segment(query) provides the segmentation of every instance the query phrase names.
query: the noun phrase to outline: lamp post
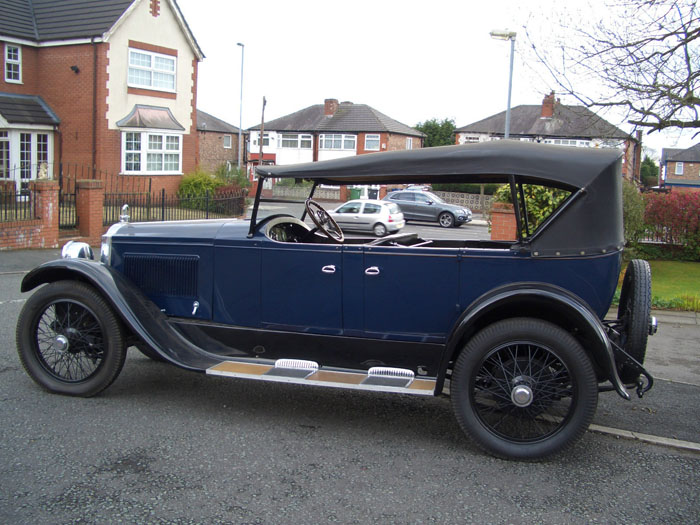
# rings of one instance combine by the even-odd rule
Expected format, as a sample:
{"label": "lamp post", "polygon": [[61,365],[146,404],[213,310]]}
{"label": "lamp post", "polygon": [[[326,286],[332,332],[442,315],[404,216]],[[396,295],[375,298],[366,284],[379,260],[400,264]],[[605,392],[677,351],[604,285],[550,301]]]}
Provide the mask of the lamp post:
{"label": "lamp post", "polygon": [[239,117],[238,147],[238,158],[237,167],[239,171],[241,167],[242,145],[242,106],[243,84],[243,77],[244,55],[245,45],[240,42],[236,44],[241,47],[241,64],[240,87],[240,94]]}
{"label": "lamp post", "polygon": [[514,50],[516,36],[516,32],[512,32],[499,30],[494,30],[490,32],[490,36],[495,39],[510,41],[511,43],[510,58],[510,65],[507,106],[504,138],[509,138],[510,130],[510,118],[511,100],[512,82],[513,72]]}

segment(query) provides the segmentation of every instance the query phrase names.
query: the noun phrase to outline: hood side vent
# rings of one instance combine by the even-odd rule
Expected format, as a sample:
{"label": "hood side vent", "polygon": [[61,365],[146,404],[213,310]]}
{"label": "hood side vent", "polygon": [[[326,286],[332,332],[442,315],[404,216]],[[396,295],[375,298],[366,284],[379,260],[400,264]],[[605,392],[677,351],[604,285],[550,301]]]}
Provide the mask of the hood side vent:
{"label": "hood side vent", "polygon": [[161,255],[139,254],[124,254],[124,274],[139,288],[147,295],[162,295],[184,297],[197,297],[197,283],[199,256],[191,255]]}

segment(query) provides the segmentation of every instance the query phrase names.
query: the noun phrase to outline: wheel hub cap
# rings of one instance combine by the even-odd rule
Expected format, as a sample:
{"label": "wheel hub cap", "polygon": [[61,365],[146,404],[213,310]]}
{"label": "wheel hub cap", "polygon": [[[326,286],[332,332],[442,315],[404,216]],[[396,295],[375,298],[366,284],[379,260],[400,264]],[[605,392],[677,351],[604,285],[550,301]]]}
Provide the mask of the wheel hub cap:
{"label": "wheel hub cap", "polygon": [[54,343],[58,351],[61,352],[68,350],[69,346],[69,342],[68,338],[63,335],[59,335],[55,337]]}
{"label": "wheel hub cap", "polygon": [[529,386],[525,385],[518,385],[513,388],[511,392],[511,399],[515,405],[522,408],[528,406],[532,403],[533,399],[533,394],[532,390]]}

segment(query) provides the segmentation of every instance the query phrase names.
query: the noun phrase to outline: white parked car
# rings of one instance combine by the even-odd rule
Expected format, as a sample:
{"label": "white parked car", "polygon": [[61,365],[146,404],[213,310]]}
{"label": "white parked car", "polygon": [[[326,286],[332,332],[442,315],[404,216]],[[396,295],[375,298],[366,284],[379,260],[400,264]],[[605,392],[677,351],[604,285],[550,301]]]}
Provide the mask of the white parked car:
{"label": "white parked car", "polygon": [[395,233],[405,226],[404,216],[397,204],[380,200],[351,200],[333,210],[328,212],[331,216],[343,230],[353,230],[373,232],[377,237],[382,237],[389,233]]}

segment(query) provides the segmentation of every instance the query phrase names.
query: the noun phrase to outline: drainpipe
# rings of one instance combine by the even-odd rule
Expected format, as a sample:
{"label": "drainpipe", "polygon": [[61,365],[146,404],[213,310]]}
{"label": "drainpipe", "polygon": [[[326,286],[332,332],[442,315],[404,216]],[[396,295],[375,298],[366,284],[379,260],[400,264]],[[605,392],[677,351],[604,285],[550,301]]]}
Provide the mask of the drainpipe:
{"label": "drainpipe", "polygon": [[91,164],[93,169],[93,174],[96,166],[96,153],[97,141],[96,137],[97,129],[97,84],[98,86],[97,77],[97,49],[95,41],[95,37],[91,37],[91,42],[93,49],[93,98],[92,102],[93,106],[92,110],[92,160]]}

